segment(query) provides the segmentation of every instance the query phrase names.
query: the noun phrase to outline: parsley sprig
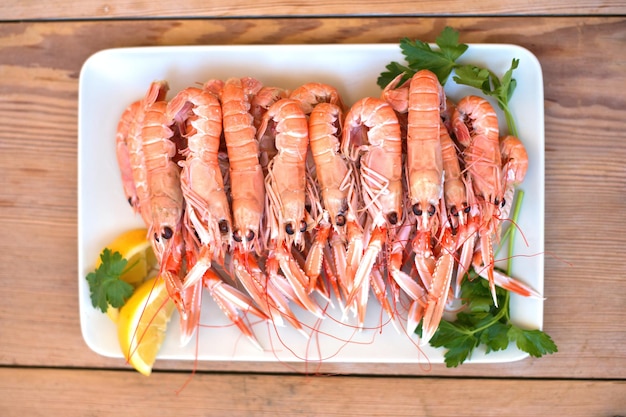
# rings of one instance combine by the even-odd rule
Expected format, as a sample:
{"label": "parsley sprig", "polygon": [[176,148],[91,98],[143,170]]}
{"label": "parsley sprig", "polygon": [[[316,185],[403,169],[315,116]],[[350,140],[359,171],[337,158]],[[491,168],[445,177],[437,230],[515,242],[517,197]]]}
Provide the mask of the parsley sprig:
{"label": "parsley sprig", "polygon": [[99,309],[103,312],[107,311],[109,305],[116,308],[123,306],[134,291],[134,287],[130,284],[120,279],[120,276],[135,265],[127,266],[128,262],[118,251],[112,253],[111,249],[105,248],[100,255],[101,263],[99,267],[93,272],[89,273],[86,278],[89,283],[91,300],[94,307]]}
{"label": "parsley sprig", "polygon": [[452,322],[442,320],[438,329],[430,341],[431,346],[445,348],[444,360],[447,367],[457,367],[470,357],[474,349],[482,344],[486,347],[486,353],[507,349],[510,342],[514,342],[519,349],[534,357],[540,357],[546,354],[557,352],[557,347],[549,335],[540,330],[528,330],[511,323],[509,311],[510,292],[496,286],[496,293],[498,300],[498,308],[493,303],[488,282],[477,275],[472,269],[461,286],[461,297],[465,302],[465,309],[457,314],[456,320]]}
{"label": "parsley sprig", "polygon": [[489,69],[470,64],[460,64],[456,62],[468,48],[467,44],[459,43],[459,32],[449,27],[445,27],[436,40],[437,49],[433,49],[429,44],[419,40],[412,40],[404,37],[400,42],[400,47],[406,61],[406,66],[397,62],[392,62],[386,66],[387,71],[382,72],[377,81],[378,85],[383,88],[399,75],[404,74],[403,81],[407,80],[419,70],[427,69],[435,73],[441,84],[445,84],[454,70],[453,80],[457,83],[470,86],[479,89],[487,96],[494,97],[500,107],[504,112],[510,134],[518,136],[514,120],[509,107],[509,102],[516,87],[516,81],[512,76],[513,70],[517,68],[519,63],[519,59],[513,59],[511,66],[501,79]]}
{"label": "parsley sprig", "polygon": [[441,84],[444,85],[453,69],[457,68],[456,60],[468,49],[468,45],[459,43],[459,33],[450,27],[445,27],[435,42],[439,49],[432,49],[429,44],[419,40],[412,40],[408,38],[401,39],[400,46],[402,52],[406,59],[407,65],[403,65],[397,62],[392,62],[386,66],[387,70],[380,75],[377,81],[378,85],[383,88],[399,75],[404,74],[403,81],[407,80],[420,70],[427,69],[436,74]]}

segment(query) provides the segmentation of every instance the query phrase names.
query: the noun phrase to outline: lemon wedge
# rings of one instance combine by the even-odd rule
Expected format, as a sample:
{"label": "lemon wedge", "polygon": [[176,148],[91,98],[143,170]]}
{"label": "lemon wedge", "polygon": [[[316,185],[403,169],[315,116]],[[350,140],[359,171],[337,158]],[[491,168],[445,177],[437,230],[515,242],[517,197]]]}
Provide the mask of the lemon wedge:
{"label": "lemon wedge", "polygon": [[167,327],[174,310],[174,303],[169,297],[163,279],[156,277],[146,281],[138,287],[123,307],[120,308],[117,324],[119,343],[127,362],[143,375],[150,375],[152,368],[165,337]]}
{"label": "lemon wedge", "polygon": [[[110,244],[106,245],[106,248],[110,249],[112,253],[119,252],[128,262],[126,269],[119,278],[136,287],[141,284],[145,280],[149,273],[157,265],[157,260],[152,249],[150,241],[147,238],[147,229],[135,229],[127,231],[116,237]],[[96,269],[100,266],[102,260],[98,259]]]}
{"label": "lemon wedge", "polygon": [[[128,262],[125,271],[120,275],[120,279],[134,286],[135,288],[142,284],[147,278],[156,272],[157,260],[150,242],[147,238],[147,229],[142,228],[127,231],[116,237],[106,248],[110,249],[112,253],[119,252]],[[109,305],[107,312],[108,317],[114,322],[118,320],[119,310]],[[101,261],[99,257],[95,268],[100,267]]]}

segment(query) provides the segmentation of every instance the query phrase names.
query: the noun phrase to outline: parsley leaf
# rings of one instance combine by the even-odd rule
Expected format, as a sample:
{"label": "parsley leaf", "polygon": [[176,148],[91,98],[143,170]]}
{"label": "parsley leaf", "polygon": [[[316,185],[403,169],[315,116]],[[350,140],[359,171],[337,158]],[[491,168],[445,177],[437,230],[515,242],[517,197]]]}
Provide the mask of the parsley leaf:
{"label": "parsley leaf", "polygon": [[467,329],[462,326],[443,320],[438,329],[429,342],[434,347],[444,347],[448,349],[444,357],[447,367],[455,367],[461,364],[468,358],[475,347],[479,344],[479,340]]}
{"label": "parsley leaf", "polygon": [[512,326],[508,332],[509,339],[516,342],[517,347],[521,350],[528,353],[534,357],[540,357],[544,355],[558,351],[557,347],[549,335],[539,330],[527,330],[514,326]]}
{"label": "parsley leaf", "polygon": [[404,75],[400,83],[401,84],[405,81],[410,78],[410,74],[414,74],[414,71],[412,69],[397,62],[390,62],[386,67],[388,71],[381,73],[377,80],[377,84],[382,88],[386,87],[386,86],[400,74],[404,74]]}
{"label": "parsley leaf", "polygon": [[499,322],[495,322],[481,332],[480,338],[480,342],[486,346],[486,353],[493,351],[503,350],[507,348],[509,343],[509,338],[508,333],[512,325]]}
{"label": "parsley leaf", "polygon": [[403,81],[407,80],[418,71],[426,68],[436,74],[441,84],[444,85],[453,69],[457,67],[456,60],[467,50],[468,45],[459,43],[459,32],[449,27],[445,27],[436,40],[437,49],[432,49],[429,44],[419,40],[411,40],[408,38],[403,38],[400,42],[400,48],[408,64],[408,66],[393,62],[386,66],[387,71],[382,73],[377,81],[378,85],[383,88],[399,75],[404,73]]}
{"label": "parsley leaf", "polygon": [[94,272],[90,272],[86,277],[90,287],[90,296],[93,307],[100,309],[103,313],[107,311],[109,305],[116,308],[123,306],[128,298],[133,294],[134,287],[130,284],[121,280],[119,276],[124,272],[128,262],[119,252],[112,253],[110,249],[105,248],[100,255],[101,264]]}

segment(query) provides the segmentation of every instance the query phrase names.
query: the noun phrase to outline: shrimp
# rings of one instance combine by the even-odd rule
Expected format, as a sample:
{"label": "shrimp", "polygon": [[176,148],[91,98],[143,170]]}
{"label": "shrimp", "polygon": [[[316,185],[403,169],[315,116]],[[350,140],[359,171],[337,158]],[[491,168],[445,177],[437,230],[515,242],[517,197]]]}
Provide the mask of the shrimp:
{"label": "shrimp", "polygon": [[166,113],[167,101],[161,100],[153,103],[147,107],[142,125],[141,136],[149,196],[149,205],[152,218],[148,228],[149,234],[152,238],[151,242],[160,265],[160,275],[164,278],[170,297],[175,303],[182,317],[187,317],[188,312],[181,295],[183,289],[181,275],[184,243],[182,235],[183,213],[184,202],[180,182],[180,169],[172,160],[177,152],[176,144],[170,139],[174,136],[174,131],[170,128],[172,124]]}
{"label": "shrimp", "polygon": [[463,155],[466,166],[471,177],[476,194],[482,198],[494,208],[498,206],[502,200],[503,190],[501,171],[501,160],[499,142],[499,135],[497,114],[492,106],[486,99],[476,96],[466,96],[458,102],[453,115],[453,129],[457,139],[465,148]]}
{"label": "shrimp", "polygon": [[[315,164],[318,184],[321,191],[323,211],[322,218],[318,221],[316,237],[308,254],[305,265],[305,269],[313,285],[319,274],[323,259],[323,249],[329,241],[331,234],[336,235],[342,241],[333,240],[335,267],[344,292],[349,292],[348,285],[349,280],[346,275],[348,253],[359,253],[363,251],[362,232],[354,206],[351,201],[356,185],[354,171],[339,151],[340,137],[342,130],[343,113],[339,105],[328,103],[321,103],[316,105],[309,117],[309,125],[310,147]],[[350,269],[355,272],[358,266],[355,262],[357,257],[353,257]],[[344,241],[348,241],[348,248],[342,247]]]}
{"label": "shrimp", "polygon": [[[501,213],[499,217],[502,219],[507,219],[511,208],[516,186],[522,183],[525,177],[528,167],[528,156],[525,148],[522,142],[516,137],[508,135],[500,139],[500,149],[502,164],[502,180],[504,187],[504,194]],[[485,268],[484,258],[480,252],[475,252],[473,259],[473,264],[474,268],[482,278],[493,279],[495,285],[499,286],[523,296],[528,296],[537,298],[541,298],[539,293],[526,284],[495,269]],[[496,237],[500,234],[498,230]]]}
{"label": "shrimp", "polygon": [[398,85],[402,78],[400,74],[383,90],[382,97],[391,104],[401,121],[406,120],[406,166],[409,204],[412,212],[416,217],[416,227],[417,233],[412,243],[413,250],[416,254],[414,263],[425,286],[431,284],[435,263],[431,242],[431,237],[440,225],[440,217],[439,206],[443,191],[443,159],[440,135],[441,122],[440,117],[441,110],[445,108],[445,94],[435,74],[427,70],[421,70],[416,73],[405,83]]}
{"label": "shrimp", "polygon": [[440,111],[445,105],[445,94],[436,76],[428,70],[423,70],[418,72],[411,78],[408,101],[407,148],[407,161],[409,196],[412,211],[418,218],[417,226],[419,231],[433,231],[438,227],[437,220],[437,213],[443,189],[443,161],[440,134]]}
{"label": "shrimp", "polygon": [[270,170],[267,180],[267,191],[270,195],[270,201],[277,203],[272,206],[279,224],[277,232],[278,241],[303,246],[303,234],[307,226],[304,218],[305,204],[306,168],[305,164],[309,141],[307,120],[298,102],[290,99],[281,99],[270,107],[264,117],[257,134],[260,138],[268,129],[275,131],[275,141],[278,153],[270,164]]}
{"label": "shrimp", "polygon": [[[131,107],[137,106],[135,111],[131,110],[133,118],[128,127],[127,132],[124,132],[126,122],[121,120],[117,127],[123,129],[118,138],[120,140],[124,135],[130,165],[136,198],[136,202],[133,206],[139,211],[145,224],[149,227],[152,221],[152,215],[150,211],[150,198],[144,152],[142,142],[141,132],[147,108],[154,102],[164,100],[169,89],[167,81],[155,81],[150,85],[143,98],[139,100],[139,104],[131,105]],[[132,115],[125,112],[123,117]],[[123,148],[118,147],[118,151],[123,151]]]}
{"label": "shrimp", "polygon": [[[118,162],[124,176],[126,193],[133,208],[140,213],[148,229],[148,235],[154,251],[159,261],[161,275],[165,281],[169,296],[173,299],[182,317],[187,317],[188,311],[185,305],[180,274],[182,270],[184,244],[181,233],[183,209],[183,200],[179,177],[179,170],[174,161],[179,152],[178,145],[185,142],[180,140],[178,131],[166,114],[166,97],[169,87],[167,81],[154,81],[150,86],[142,99],[132,104],[127,108],[118,124],[117,144]],[[129,167],[132,174],[132,184],[135,188],[130,187],[131,178],[127,175]]]}
{"label": "shrimp", "polygon": [[[349,187],[353,185],[351,181],[353,171],[347,169],[347,164],[338,152],[339,144],[338,136],[341,131],[345,106],[339,92],[335,87],[324,83],[310,82],[302,85],[292,91],[289,97],[299,102],[303,111],[309,118],[309,124],[311,151],[308,155],[312,162],[309,168],[308,188],[321,191],[323,202],[321,205],[318,197],[319,193],[309,199],[314,220],[315,239],[305,261],[305,269],[310,281],[310,289],[316,284],[324,260],[323,249],[330,238],[334,243],[332,248],[336,256],[334,263],[344,265],[347,261],[338,239],[332,239],[337,232],[345,239],[346,212],[348,195],[355,196]],[[339,280],[344,288],[347,281],[344,268],[339,268],[335,265],[337,271],[340,275]],[[354,231],[353,222],[348,226]],[[315,194],[312,190],[309,194]]]}
{"label": "shrimp", "polygon": [[378,98],[366,97],[356,102],[350,109],[345,118],[345,126],[342,139],[342,153],[352,161],[360,163],[360,184],[363,194],[363,201],[371,222],[369,229],[371,233],[368,245],[364,252],[355,275],[354,282],[347,301],[348,306],[361,294],[360,301],[357,305],[359,313],[359,324],[362,325],[366,300],[363,295],[369,286],[369,277],[376,259],[381,252],[385,243],[391,241],[392,227],[402,220],[403,211],[402,206],[403,189],[402,180],[402,145],[400,127],[394,109],[385,101]]}
{"label": "shrimp", "polygon": [[263,171],[259,161],[259,150],[256,138],[256,130],[253,124],[253,117],[250,113],[250,98],[263,87],[260,82],[252,78],[231,78],[226,81],[221,92],[221,100],[223,116],[223,129],[230,166],[230,170],[233,222],[233,240],[242,246],[244,252],[250,251],[258,239],[264,204],[264,180]]}
{"label": "shrimp", "polygon": [[457,244],[457,248],[461,248],[456,275],[454,292],[456,296],[460,296],[460,287],[463,277],[470,267],[472,254],[474,250],[475,240],[475,223],[467,224],[471,209],[469,201],[473,201],[473,191],[470,184],[465,178],[461,169],[456,146],[451,138],[442,115],[440,131],[444,173],[444,198],[446,211],[444,228],[451,228]]}
{"label": "shrimp", "polygon": [[231,221],[230,208],[218,159],[218,154],[222,131],[222,111],[218,98],[210,92],[194,87],[189,87],[179,92],[167,105],[167,115],[172,119],[179,118],[185,123],[188,146],[184,154],[186,159],[178,164],[182,166],[181,177],[181,186],[186,205],[185,227],[196,232],[201,243],[200,255],[192,269],[188,264],[188,272],[184,282],[185,289],[195,284],[211,266],[211,262],[215,259],[223,264],[226,248],[230,245],[231,233]]}
{"label": "shrimp", "polygon": [[268,197],[268,213],[270,233],[267,247],[270,251],[267,262],[272,277],[277,276],[277,263],[294,290],[298,300],[307,309],[323,318],[323,312],[308,295],[309,280],[291,254],[292,245],[302,250],[304,246],[304,233],[307,229],[305,218],[306,160],[309,141],[308,122],[299,102],[291,99],[281,99],[270,106],[264,117],[256,135],[261,138],[268,130],[275,133],[275,142],[278,153],[269,164],[269,172],[266,178],[266,193]]}
{"label": "shrimp", "polygon": [[339,228],[345,226],[348,206],[348,193],[350,185],[355,185],[346,183],[350,176],[350,168],[344,158],[339,152],[339,141],[342,129],[343,113],[339,106],[328,103],[320,103],[314,109],[309,118],[310,146],[316,166],[317,181],[320,187],[324,209],[328,211],[330,221],[334,227]]}
{"label": "shrimp", "polygon": [[443,190],[443,194],[447,212],[447,216],[452,222],[451,227],[456,228],[465,224],[466,215],[470,209],[467,200],[467,194],[468,188],[461,170],[457,150],[445,126],[443,120],[440,123],[440,138],[442,157],[442,163],[444,175]]}
{"label": "shrimp", "polygon": [[522,142],[516,136],[508,135],[500,139],[500,148],[502,167],[502,180],[504,188],[504,204],[500,217],[504,219],[508,218],[512,205],[515,187],[522,183],[526,175],[528,168],[528,154]]}
{"label": "shrimp", "polygon": [[259,159],[259,151],[253,117],[250,111],[252,97],[260,91],[262,84],[254,78],[247,77],[242,79],[232,78],[223,83],[212,83],[204,88],[219,92],[222,108],[224,134],[229,162],[229,172],[233,219],[233,232],[232,236],[234,243],[231,258],[231,263],[235,273],[239,280],[259,307],[269,316],[276,325],[282,325],[284,317],[301,332],[301,326],[289,308],[283,295],[268,278],[255,259],[253,252],[262,253],[260,234],[261,223],[264,212],[265,196],[264,175]]}
{"label": "shrimp", "polygon": [[[441,134],[445,127],[440,116],[446,105],[445,93],[435,74],[428,70],[422,70],[415,73],[408,82],[408,94],[406,82],[392,93],[393,89],[399,78],[393,81],[384,92],[384,96],[394,103],[394,108],[401,113],[406,109],[407,119],[406,147],[407,151],[406,164],[408,192],[408,203],[416,220],[416,234],[412,243],[416,268],[424,286],[427,290],[427,300],[423,315],[423,343],[430,339],[441,319],[452,277],[455,263],[454,253],[456,244],[453,238],[452,226],[446,222],[445,227],[441,229],[442,237],[441,252],[436,256],[432,241],[432,235],[438,231],[443,224],[442,218],[447,217],[444,192],[447,191],[450,209],[463,206],[465,198],[465,187],[461,179],[461,171],[456,157],[456,153],[449,136]],[[418,298],[413,284],[414,294],[410,310],[415,317],[421,315],[424,302],[422,297]],[[407,320],[407,326],[413,327],[417,318]],[[445,178],[449,179],[447,190],[444,185]],[[395,276],[402,277],[395,266]],[[446,163],[444,172],[444,146],[445,150]],[[404,277],[404,281],[409,282],[408,277]],[[404,104],[405,96],[408,104]]]}
{"label": "shrimp", "polygon": [[[512,205],[516,186],[522,182],[526,174],[528,166],[528,156],[522,142],[516,137],[509,135],[500,139],[500,149],[502,168],[502,182],[504,191],[501,203],[502,207],[495,230],[491,235],[500,236],[501,219],[508,218]],[[471,261],[480,275],[485,275],[485,267],[473,256],[474,236],[479,230],[479,225],[474,221],[468,224],[463,234],[466,240],[461,257],[457,274],[457,295],[460,291],[460,285],[462,277],[469,269]],[[533,292],[527,288],[517,292],[515,288],[522,288],[526,285],[522,283],[512,284],[513,278],[504,276],[493,268],[489,267],[486,274],[488,278],[493,279],[495,284],[524,295],[529,295]],[[469,206],[476,206],[473,202]],[[506,284],[499,284],[499,282],[506,282]]]}
{"label": "shrimp", "polygon": [[503,202],[504,192],[501,170],[502,168],[499,142],[498,119],[494,108],[486,99],[476,96],[466,96],[458,102],[453,115],[452,126],[457,139],[465,148],[462,153],[466,168],[470,177],[474,192],[478,199],[480,213],[478,232],[483,262],[487,267],[492,298],[497,306],[493,272],[494,266],[493,240],[498,228],[499,206]]}

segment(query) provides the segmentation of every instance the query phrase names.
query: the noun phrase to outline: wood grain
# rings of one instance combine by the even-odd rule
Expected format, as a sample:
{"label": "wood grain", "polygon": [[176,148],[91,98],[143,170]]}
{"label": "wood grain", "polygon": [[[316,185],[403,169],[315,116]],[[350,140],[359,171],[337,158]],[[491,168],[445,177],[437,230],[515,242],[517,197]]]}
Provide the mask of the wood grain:
{"label": "wood grain", "polygon": [[202,416],[310,416],[315,415],[340,416],[427,416],[431,417],[450,416],[482,417],[487,416],[541,416],[564,415],[575,417],[623,415],[626,405],[626,381],[544,381],[522,380],[373,377],[317,377],[217,374],[195,375],[190,381],[187,375],[176,373],[156,373],[148,378],[127,372],[43,369],[0,369],[0,414],[5,417],[62,415],[66,417],[81,416],[167,416],[171,415]]}
{"label": "wood grain", "polygon": [[[149,45],[347,43],[397,42],[403,36],[432,41],[446,24],[460,30],[464,42],[499,42],[520,44],[538,56],[544,72],[546,131],[546,202],[545,329],[559,346],[559,354],[502,365],[474,365],[451,369],[398,364],[323,364],[318,372],[349,374],[579,378],[624,378],[626,373],[626,282],[623,278],[625,237],[626,147],[623,140],[626,122],[622,114],[626,104],[623,88],[626,83],[626,20],[622,17],[512,17],[372,18],[335,18],[81,21],[63,22],[20,22],[0,24],[0,122],[5,128],[0,131],[0,231],[0,285],[3,289],[3,301],[0,305],[0,364],[14,366],[125,368],[124,361],[101,357],[87,349],[80,334],[77,293],[77,92],[81,64],[93,53],[106,48]],[[206,362],[198,364],[198,370],[273,372],[293,372],[284,364]],[[159,369],[193,369],[193,362],[158,362]],[[311,372],[305,366],[295,366],[295,372]]]}
{"label": "wood grain", "polygon": [[47,1],[43,3],[39,0],[8,0],[0,4],[0,20],[77,19],[143,18],[167,18],[266,17],[339,16],[427,16],[431,15],[448,16],[454,15],[458,16],[549,15],[623,15],[626,11],[626,7],[621,0],[581,0],[577,1],[557,0],[547,2],[534,0],[515,0],[503,2],[498,0],[484,0],[470,4],[461,0],[431,1],[419,1],[396,0],[387,2],[347,0],[341,2],[323,1],[314,2],[303,0],[294,1],[272,0],[261,2],[252,2],[248,0],[218,0],[209,2],[198,0],[190,0],[179,2],[153,2],[121,0],[99,1],[95,0]]}

